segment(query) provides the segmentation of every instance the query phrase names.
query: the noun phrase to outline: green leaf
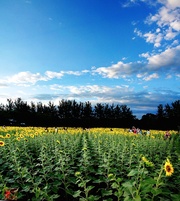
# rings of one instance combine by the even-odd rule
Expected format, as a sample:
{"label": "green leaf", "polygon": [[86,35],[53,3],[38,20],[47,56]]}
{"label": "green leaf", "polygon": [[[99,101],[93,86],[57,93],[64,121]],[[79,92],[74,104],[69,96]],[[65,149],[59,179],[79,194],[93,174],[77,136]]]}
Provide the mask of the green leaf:
{"label": "green leaf", "polygon": [[30,187],[29,186],[25,186],[23,189],[24,192],[29,192],[30,191]]}
{"label": "green leaf", "polygon": [[100,200],[100,196],[98,196],[90,195],[88,199],[88,201],[91,201]]}
{"label": "green leaf", "polygon": [[115,182],[113,183],[112,183],[111,187],[114,189],[116,189],[120,186]]}
{"label": "green leaf", "polygon": [[118,191],[114,193],[115,196],[120,197],[122,196],[123,192],[122,190],[118,190]]}
{"label": "green leaf", "polygon": [[156,182],[154,179],[150,178],[146,179],[144,179],[143,183],[142,181],[142,185],[146,185],[155,184]]}
{"label": "green leaf", "polygon": [[[131,193],[132,195],[133,191],[133,184],[128,181],[128,182],[123,183],[122,185],[125,189],[124,190],[127,194],[129,190],[130,193],[129,194]],[[127,190],[128,190],[128,191],[127,192]]]}
{"label": "green leaf", "polygon": [[112,198],[108,198],[104,200],[103,198],[103,201],[113,201],[113,199]]}
{"label": "green leaf", "polygon": [[73,195],[74,198],[76,198],[80,196],[81,192],[79,189],[78,191],[76,191]]}
{"label": "green leaf", "polygon": [[129,196],[126,196],[124,200],[124,201],[128,201],[132,200],[132,198],[131,200]]}
{"label": "green leaf", "polygon": [[141,201],[141,197],[138,195],[137,194],[134,200],[137,201]]}
{"label": "green leaf", "polygon": [[87,191],[89,191],[93,189],[95,187],[93,186],[88,186],[87,189]]}
{"label": "green leaf", "polygon": [[129,171],[131,172],[126,176],[132,176],[137,175],[138,171],[135,169],[133,170]]}
{"label": "green leaf", "polygon": [[180,199],[180,195],[178,194],[171,194],[171,197],[173,201],[179,201]]}
{"label": "green leaf", "polygon": [[108,196],[112,195],[112,190],[107,190],[103,189],[101,190],[102,196]]}
{"label": "green leaf", "polygon": [[116,182],[117,181],[119,183],[124,179],[120,178],[117,178]]}
{"label": "green leaf", "polygon": [[131,184],[129,181],[126,182],[121,185],[126,188],[130,188],[131,187],[132,189],[133,184],[132,186],[132,182]]}
{"label": "green leaf", "polygon": [[162,193],[162,190],[160,189],[152,189],[151,192],[154,196],[156,196]]}
{"label": "green leaf", "polygon": [[55,194],[50,197],[53,198],[53,200],[58,198],[59,197],[61,196],[57,194]]}
{"label": "green leaf", "polygon": [[97,179],[92,182],[94,183],[100,183],[105,182],[100,179]]}

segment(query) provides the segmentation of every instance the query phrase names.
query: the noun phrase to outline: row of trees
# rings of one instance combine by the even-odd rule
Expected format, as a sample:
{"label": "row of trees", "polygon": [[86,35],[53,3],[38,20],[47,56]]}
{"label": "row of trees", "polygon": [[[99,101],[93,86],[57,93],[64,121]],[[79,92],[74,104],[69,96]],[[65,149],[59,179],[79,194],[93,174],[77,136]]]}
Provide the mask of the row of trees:
{"label": "row of trees", "polygon": [[11,99],[7,99],[7,105],[0,104],[0,125],[16,125],[39,126],[68,126],[95,127],[123,127],[125,128],[130,127],[133,125],[137,126],[141,128],[152,129],[177,129],[177,126],[180,125],[180,100],[175,101],[170,105],[168,104],[164,106],[161,103],[157,108],[157,114],[148,113],[142,116],[141,120],[138,120],[133,114],[130,108],[125,105],[106,104],[98,103],[93,106],[89,101],[84,103],[73,100],[61,100],[58,105],[54,105],[51,101],[46,105],[39,102],[36,105],[33,101],[29,104],[25,101],[19,98],[14,101]]}
{"label": "row of trees", "polygon": [[157,107],[157,112],[156,114],[148,113],[147,114],[142,116],[141,121],[142,124],[146,127],[153,128],[170,129],[174,129],[180,131],[180,100],[178,100],[171,103],[172,104],[167,104],[163,106],[164,105],[160,104]]}
{"label": "row of trees", "polygon": [[136,118],[133,115],[131,110],[125,105],[113,105],[97,103],[94,107],[90,102],[81,103],[83,102],[78,102],[74,100],[61,100],[57,106],[53,102],[49,101],[48,105],[43,104],[39,101],[36,105],[33,101],[29,104],[20,98],[19,98],[14,101],[11,99],[7,99],[7,105],[0,104],[0,120],[1,124],[7,125],[8,123],[15,124],[23,124],[31,126],[73,126],[92,127],[96,126],[111,127],[117,127],[125,125],[127,127]]}

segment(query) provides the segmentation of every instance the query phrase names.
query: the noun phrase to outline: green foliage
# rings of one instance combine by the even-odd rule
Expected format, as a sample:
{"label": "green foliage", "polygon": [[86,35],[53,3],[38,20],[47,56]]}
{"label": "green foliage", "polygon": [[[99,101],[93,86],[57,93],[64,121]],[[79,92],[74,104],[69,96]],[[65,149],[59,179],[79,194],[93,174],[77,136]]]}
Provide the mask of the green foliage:
{"label": "green foliage", "polygon": [[[165,141],[159,133],[153,138],[151,137],[112,132],[103,132],[79,129],[67,131],[62,129],[59,133],[39,131],[37,135],[35,129],[33,134],[32,129],[29,135],[27,131],[15,130],[10,132],[11,138],[1,138],[6,144],[0,147],[0,199],[4,198],[4,189],[9,188],[18,188],[18,201],[45,201],[78,200],[87,201],[104,200],[145,201],[170,200],[175,201],[179,199],[180,190],[180,171],[179,167],[180,155],[178,150],[179,142],[179,136],[172,134],[171,140]],[[174,172],[171,177],[165,177],[164,164],[167,157],[169,158],[174,168]],[[19,140],[16,138],[23,133],[23,137]],[[30,137],[32,133],[35,137]],[[6,132],[2,134],[5,136]]]}

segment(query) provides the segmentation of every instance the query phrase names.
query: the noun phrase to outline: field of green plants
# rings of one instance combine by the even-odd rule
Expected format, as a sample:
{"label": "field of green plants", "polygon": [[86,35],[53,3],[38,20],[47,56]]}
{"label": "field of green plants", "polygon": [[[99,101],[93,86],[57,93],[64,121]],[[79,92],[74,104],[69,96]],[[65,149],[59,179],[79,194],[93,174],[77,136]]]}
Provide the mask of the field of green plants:
{"label": "field of green plants", "polygon": [[103,201],[118,201],[122,200],[127,201],[180,201],[180,135],[174,131],[170,131],[171,138],[164,140],[164,131],[156,131],[152,130],[149,135],[142,135],[131,133],[123,129],[95,128],[85,130],[80,128],[58,128],[58,130],[54,128],[44,128],[2,127],[0,130],[0,200],[37,201],[92,201],[96,200]]}

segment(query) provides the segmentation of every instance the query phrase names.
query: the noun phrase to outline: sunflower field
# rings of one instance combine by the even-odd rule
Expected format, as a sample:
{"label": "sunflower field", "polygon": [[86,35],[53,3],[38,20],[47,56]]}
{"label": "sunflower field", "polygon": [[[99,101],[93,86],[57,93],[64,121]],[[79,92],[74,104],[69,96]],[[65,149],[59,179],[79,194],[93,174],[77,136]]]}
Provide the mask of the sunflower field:
{"label": "sunflower field", "polygon": [[0,127],[0,200],[37,201],[93,201],[97,200],[102,201],[132,201],[180,201],[180,135],[175,131],[170,131],[171,136],[167,139],[164,138],[165,131],[158,131],[152,130],[147,135],[143,130],[142,134],[134,134],[125,129],[113,128],[93,128],[89,129],[75,128],[50,128],[28,127]]}

